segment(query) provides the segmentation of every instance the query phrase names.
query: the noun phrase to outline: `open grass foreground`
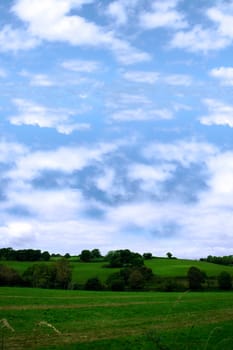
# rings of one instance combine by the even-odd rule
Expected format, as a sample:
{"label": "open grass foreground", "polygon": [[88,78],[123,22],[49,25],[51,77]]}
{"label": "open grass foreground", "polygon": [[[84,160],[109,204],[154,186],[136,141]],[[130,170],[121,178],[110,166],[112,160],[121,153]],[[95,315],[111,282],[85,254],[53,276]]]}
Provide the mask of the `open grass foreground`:
{"label": "open grass foreground", "polygon": [[100,292],[68,291],[37,289],[0,287],[0,317],[1,321],[0,328],[0,349],[95,349],[99,350],[116,349],[153,349],[168,350],[172,349],[183,350],[205,350],[216,349],[233,350],[233,292],[169,293],[147,292]]}

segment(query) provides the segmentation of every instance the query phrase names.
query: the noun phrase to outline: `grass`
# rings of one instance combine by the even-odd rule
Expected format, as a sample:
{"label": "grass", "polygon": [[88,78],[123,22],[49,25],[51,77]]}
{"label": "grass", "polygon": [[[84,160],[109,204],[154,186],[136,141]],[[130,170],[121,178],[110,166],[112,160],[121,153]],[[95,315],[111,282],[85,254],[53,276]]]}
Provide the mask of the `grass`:
{"label": "grass", "polygon": [[228,350],[233,349],[232,327],[233,323],[233,292],[176,293],[130,292],[125,293],[72,291],[64,291],[22,288],[13,288],[1,287],[0,292],[0,318],[5,319],[15,331],[4,330],[4,349],[65,349],[69,350],[76,349],[84,350],[91,349],[119,349],[133,349],[148,350],[153,349],[202,350],[221,349]]}
{"label": "grass", "polygon": [[218,275],[222,271],[226,271],[233,275],[233,270],[231,266],[226,266],[200,261],[195,260],[175,259],[170,259],[158,258],[145,261],[146,266],[150,267],[156,275],[164,277],[186,277],[188,269],[192,266],[194,266],[206,272],[208,277],[213,277]]}

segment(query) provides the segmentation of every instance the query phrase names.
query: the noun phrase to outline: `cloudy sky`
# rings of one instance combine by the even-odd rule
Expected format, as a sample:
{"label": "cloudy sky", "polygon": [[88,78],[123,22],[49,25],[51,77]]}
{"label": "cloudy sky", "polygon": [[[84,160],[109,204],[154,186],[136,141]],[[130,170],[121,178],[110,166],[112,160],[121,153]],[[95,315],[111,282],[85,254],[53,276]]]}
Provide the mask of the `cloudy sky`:
{"label": "cloudy sky", "polygon": [[134,251],[150,252],[163,257],[169,250],[177,257],[199,258],[209,255],[232,255],[233,239],[233,56],[233,0],[227,0],[26,0],[0,0],[0,210],[0,239],[2,247],[35,248],[52,252],[79,254],[82,249],[99,248],[103,254],[110,250],[128,248]]}

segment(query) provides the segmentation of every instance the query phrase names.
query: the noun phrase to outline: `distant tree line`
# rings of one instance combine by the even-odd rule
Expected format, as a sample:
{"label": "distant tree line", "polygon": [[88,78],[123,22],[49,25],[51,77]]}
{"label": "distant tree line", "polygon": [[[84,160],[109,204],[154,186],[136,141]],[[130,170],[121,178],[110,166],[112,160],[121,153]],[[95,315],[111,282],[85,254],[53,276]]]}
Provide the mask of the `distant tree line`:
{"label": "distant tree line", "polygon": [[[182,291],[189,289],[195,291],[216,289],[217,288],[224,290],[232,290],[232,277],[229,272],[223,271],[214,278],[208,278],[205,272],[194,266],[190,267],[187,273],[186,277],[173,277],[173,278],[157,276],[149,267],[145,266],[145,261],[153,258],[152,253],[147,253],[141,254],[125,249],[110,251],[103,257],[98,249],[88,250],[83,250],[76,261],[72,258],[72,265],[80,260],[82,262],[103,262],[102,268],[117,268],[120,270],[112,272],[105,281],[101,280],[96,276],[87,279],[84,284],[80,285],[72,280],[72,267],[70,261],[71,256],[67,253],[63,257],[59,254],[51,254],[37,250],[30,249],[20,250],[14,250],[11,248],[4,248],[0,250],[0,259],[8,261],[10,260],[34,262],[22,273],[4,263],[0,264],[0,286],[23,286],[41,288],[75,289],[98,290],[125,291],[135,290]],[[167,254],[168,259],[172,259],[172,253]]]}
{"label": "distant tree line", "polygon": [[229,266],[233,266],[233,255],[225,256],[214,256],[210,255],[206,258],[202,258],[199,260],[217,264]]}
{"label": "distant tree line", "polygon": [[11,248],[1,248],[0,251],[0,260],[6,260],[11,261],[9,260],[16,261],[33,261],[31,262],[38,261],[47,261],[50,259],[50,255],[48,251],[43,252],[40,250],[29,249],[15,250]]}

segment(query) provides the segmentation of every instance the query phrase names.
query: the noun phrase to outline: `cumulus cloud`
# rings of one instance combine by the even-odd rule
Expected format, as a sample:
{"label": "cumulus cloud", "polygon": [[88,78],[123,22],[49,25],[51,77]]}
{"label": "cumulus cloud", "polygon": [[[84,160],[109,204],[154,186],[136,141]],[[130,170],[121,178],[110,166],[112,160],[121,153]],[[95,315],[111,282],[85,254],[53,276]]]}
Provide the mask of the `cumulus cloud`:
{"label": "cumulus cloud", "polygon": [[224,125],[232,128],[233,126],[233,106],[216,100],[210,99],[205,99],[204,102],[206,105],[209,113],[208,114],[203,116],[199,119],[202,124],[210,126],[213,125]]}
{"label": "cumulus cloud", "polygon": [[138,83],[142,83],[153,84],[157,81],[159,77],[159,73],[155,72],[143,71],[126,71],[128,72],[124,72],[123,75],[124,79],[125,79],[132,82]]}
{"label": "cumulus cloud", "polygon": [[21,144],[14,142],[10,142],[3,139],[1,139],[0,142],[0,162],[2,163],[6,163],[10,164],[12,162],[18,157],[25,154],[27,151],[27,147]]}
{"label": "cumulus cloud", "polygon": [[34,48],[38,45],[40,41],[29,33],[27,31],[19,29],[15,29],[8,25],[5,25],[0,31],[0,51],[4,52],[9,51],[27,50],[30,49]]}
{"label": "cumulus cloud", "polygon": [[70,13],[73,8],[78,8],[93,1],[84,1],[64,0],[60,1],[54,0],[43,0],[39,2],[36,0],[18,0],[13,7],[12,10],[23,22],[27,23],[29,35],[41,40],[65,42],[75,46],[77,45],[81,46],[104,47],[111,50],[120,62],[124,64],[129,64],[150,60],[150,55],[135,48],[128,42],[119,38],[112,32],[108,31],[94,23],[87,20],[83,17],[76,15],[71,15]]}
{"label": "cumulus cloud", "polygon": [[91,73],[96,71],[100,69],[100,63],[96,61],[86,60],[67,60],[62,63],[62,67],[68,70],[75,71],[73,72],[87,73]]}
{"label": "cumulus cloud", "polygon": [[93,163],[100,162],[102,161],[104,156],[114,151],[118,148],[118,144],[101,143],[91,147],[61,147],[55,150],[47,151],[26,152],[18,157],[16,159],[14,168],[8,173],[8,176],[13,179],[17,179],[25,181],[31,181],[45,171],[58,171],[66,174],[70,174],[75,171],[80,170]]}
{"label": "cumulus cloud", "polygon": [[168,162],[176,162],[180,163],[183,167],[188,167],[192,164],[196,163],[200,164],[204,162],[211,156],[218,152],[217,148],[211,144],[203,142],[178,140],[180,141],[172,143],[157,143],[151,144],[144,149],[143,153],[146,159],[159,159]]}
{"label": "cumulus cloud", "polygon": [[196,25],[192,28],[187,30],[188,31],[182,30],[177,32],[171,41],[170,46],[174,48],[182,48],[192,52],[207,52],[213,50],[218,50],[223,49],[231,45],[233,38],[233,30],[231,25],[233,18],[233,7],[232,3],[220,2],[215,6],[211,7],[206,10],[205,14],[206,18],[212,22],[212,25],[208,27],[204,27],[203,25]]}
{"label": "cumulus cloud", "polygon": [[188,86],[192,85],[192,78],[190,76],[182,74],[171,74],[173,75],[168,75],[163,77],[162,79],[166,84],[176,86]]}
{"label": "cumulus cloud", "polygon": [[173,118],[173,114],[170,110],[166,109],[146,109],[136,108],[138,109],[133,109],[121,110],[114,112],[111,116],[111,120],[121,122],[142,121],[153,121],[163,119],[169,119]]}
{"label": "cumulus cloud", "polygon": [[173,165],[169,164],[155,165],[151,165],[140,163],[132,163],[128,168],[128,176],[131,181],[139,181],[142,190],[150,193],[154,193],[158,190],[158,186],[162,183],[170,178],[173,174],[173,172],[175,168]]}
{"label": "cumulus cloud", "polygon": [[220,35],[216,30],[207,28],[207,30],[198,24],[191,29],[187,31],[179,31],[175,34],[170,43],[170,47],[175,48],[185,49],[192,52],[207,52],[211,50],[218,50],[224,48],[230,44],[229,38]]}
{"label": "cumulus cloud", "polygon": [[233,67],[218,67],[220,68],[215,68],[210,71],[210,75],[215,78],[219,80],[222,85],[227,85],[232,86],[233,84]]}
{"label": "cumulus cloud", "polygon": [[109,4],[107,8],[106,13],[114,19],[115,19],[117,25],[123,25],[127,23],[128,17],[126,7],[124,2],[117,0],[119,1],[114,1]]}
{"label": "cumulus cloud", "polygon": [[181,29],[187,27],[187,23],[183,14],[176,9],[178,1],[176,0],[168,0],[166,1],[155,1],[153,2],[151,11],[145,11],[141,13],[140,18],[140,25],[145,29],[151,30],[152,29],[163,28]]}
{"label": "cumulus cloud", "polygon": [[36,104],[32,102],[21,99],[14,99],[14,104],[18,107],[19,114],[9,117],[10,123],[14,125],[28,125],[37,126],[43,128],[54,128],[60,133],[66,134],[70,134],[74,131],[79,130],[86,130],[90,128],[90,125],[86,123],[77,123],[72,121],[72,117],[76,114],[74,111],[63,109],[58,109],[48,108],[44,106]]}

